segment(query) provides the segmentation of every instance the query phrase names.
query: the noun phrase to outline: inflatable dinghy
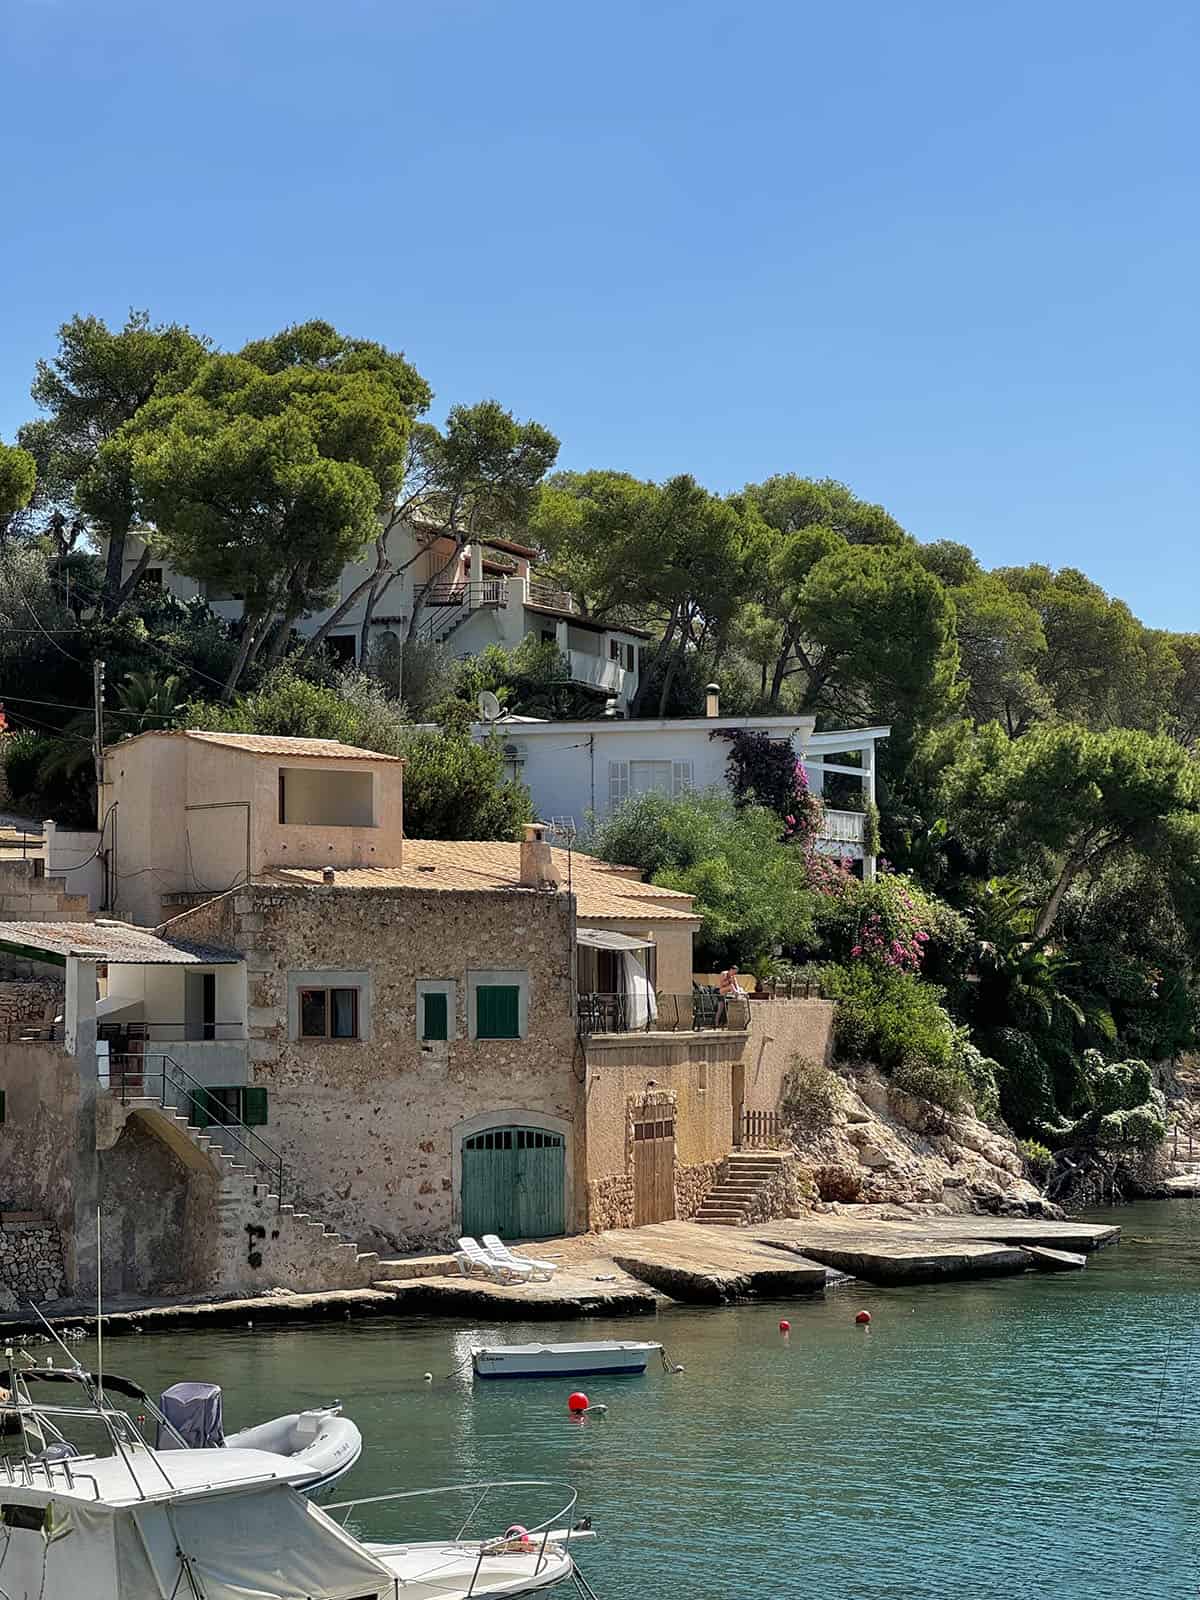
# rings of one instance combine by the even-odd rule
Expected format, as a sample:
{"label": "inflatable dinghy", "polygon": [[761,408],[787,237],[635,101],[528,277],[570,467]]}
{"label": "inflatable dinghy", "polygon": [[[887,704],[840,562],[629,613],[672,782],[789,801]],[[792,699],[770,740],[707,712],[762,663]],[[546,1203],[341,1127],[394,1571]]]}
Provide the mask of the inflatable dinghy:
{"label": "inflatable dinghy", "polygon": [[221,1446],[262,1451],[286,1458],[293,1467],[299,1466],[311,1471],[311,1478],[293,1481],[297,1491],[310,1498],[322,1492],[353,1467],[362,1453],[362,1439],[358,1427],[341,1413],[340,1405],[288,1414],[226,1436],[223,1432],[221,1388],[207,1383],[179,1383],[164,1391],[159,1404],[166,1427],[159,1427],[158,1448]]}

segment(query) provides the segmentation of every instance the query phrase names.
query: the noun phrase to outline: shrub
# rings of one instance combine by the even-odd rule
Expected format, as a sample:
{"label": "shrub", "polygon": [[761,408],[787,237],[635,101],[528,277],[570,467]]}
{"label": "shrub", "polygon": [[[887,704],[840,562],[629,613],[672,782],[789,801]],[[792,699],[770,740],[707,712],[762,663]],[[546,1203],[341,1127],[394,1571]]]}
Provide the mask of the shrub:
{"label": "shrub", "polygon": [[964,1075],[970,1087],[970,1102],[978,1119],[988,1122],[996,1120],[1000,1113],[998,1082],[999,1067],[997,1062],[984,1054],[972,1041],[966,1028],[955,1028],[954,1055],[956,1069]]}
{"label": "shrub", "polygon": [[893,1074],[893,1082],[906,1092],[932,1102],[951,1112],[960,1113],[966,1111],[971,1103],[971,1086],[964,1073],[954,1065],[941,1066],[929,1062],[907,1061],[896,1068]]}
{"label": "shrub", "polygon": [[696,943],[696,966],[724,967],[732,961],[751,971],[778,946],[787,951],[815,942],[813,915],[818,896],[808,888],[800,854],[779,840],[779,818],[761,806],[737,807],[728,795],[711,791],[672,798],[654,792],[626,801],[597,828],[588,848],[604,860],[640,867],[656,883],[693,895],[702,924]]}
{"label": "shrub", "polygon": [[958,946],[966,940],[964,920],[906,876],[881,874],[872,884],[846,878],[839,889],[825,897],[818,908],[818,926],[832,958],[839,961],[867,961],[915,973],[922,969],[931,940]]}
{"label": "shrub", "polygon": [[806,1132],[817,1133],[828,1130],[841,1103],[841,1084],[836,1075],[816,1062],[796,1055],[782,1085],[781,1108],[786,1119],[796,1128]]}
{"label": "shrub", "polygon": [[1047,1146],[1034,1139],[1021,1139],[1018,1147],[1025,1162],[1030,1175],[1036,1182],[1045,1182],[1053,1163],[1053,1155]]}

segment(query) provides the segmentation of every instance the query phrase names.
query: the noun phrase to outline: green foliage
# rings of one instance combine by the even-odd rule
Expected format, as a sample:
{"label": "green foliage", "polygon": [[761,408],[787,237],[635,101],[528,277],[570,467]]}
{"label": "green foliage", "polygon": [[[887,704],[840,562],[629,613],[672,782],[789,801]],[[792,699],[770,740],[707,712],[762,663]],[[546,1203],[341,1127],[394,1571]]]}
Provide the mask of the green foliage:
{"label": "green foliage", "polygon": [[944,964],[954,964],[968,941],[968,927],[964,918],[906,876],[883,872],[870,884],[851,877],[843,879],[835,892],[822,897],[816,909],[817,928],[830,958],[837,962],[872,961],[916,972],[924,966],[928,954],[935,950]]}
{"label": "green foliage", "polygon": [[1042,1135],[1055,1147],[1086,1144],[1109,1150],[1150,1148],[1162,1142],[1166,1135],[1165,1097],[1155,1086],[1147,1063],[1136,1059],[1107,1063],[1099,1051],[1089,1050],[1084,1053],[1082,1090],[1087,1109],[1074,1120],[1062,1118],[1047,1124]]}
{"label": "green foliage", "polygon": [[655,793],[632,797],[599,825],[589,848],[603,859],[641,868],[653,882],[696,896],[695,911],[703,921],[696,940],[696,963],[716,969],[734,963],[751,970],[779,946],[785,951],[811,947],[814,940],[813,910],[816,897],[807,884],[802,855],[780,842],[778,817],[760,806],[737,807],[729,796],[716,791],[674,799]]}
{"label": "green foliage", "polygon": [[27,505],[33,496],[37,478],[35,459],[28,451],[16,446],[9,446],[0,441],[0,533],[4,530],[10,516]]}
{"label": "green foliage", "polygon": [[228,702],[197,702],[187,706],[186,726],[205,730],[333,740],[390,755],[400,755],[410,729],[401,706],[388,699],[381,685],[358,672],[340,674],[335,686],[316,684],[285,666],[272,671],[255,690]]}
{"label": "green foliage", "polygon": [[522,784],[505,776],[502,750],[498,741],[476,742],[463,732],[413,732],[404,741],[406,830],[411,837],[438,839],[516,839],[533,814],[530,796]]}
{"label": "green foliage", "polygon": [[838,1005],[835,1027],[838,1051],[845,1058],[874,1062],[891,1074],[899,1086],[956,1111],[969,1105],[973,1089],[963,1065],[955,1027],[940,1002],[942,991],[912,974],[876,964],[856,961],[848,965],[832,964],[825,969],[825,991]]}
{"label": "green foliage", "polygon": [[1034,1139],[1021,1139],[1018,1146],[1031,1176],[1036,1182],[1044,1182],[1048,1176],[1053,1164],[1053,1154],[1047,1146]]}

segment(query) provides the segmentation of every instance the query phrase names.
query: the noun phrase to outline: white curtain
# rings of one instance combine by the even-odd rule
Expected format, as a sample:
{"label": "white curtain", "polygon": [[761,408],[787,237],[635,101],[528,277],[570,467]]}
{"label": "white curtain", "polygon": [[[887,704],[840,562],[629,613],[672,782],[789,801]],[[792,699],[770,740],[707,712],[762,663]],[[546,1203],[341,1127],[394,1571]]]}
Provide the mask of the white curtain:
{"label": "white curtain", "polygon": [[628,1027],[635,1029],[647,1028],[657,1018],[657,1008],[653,988],[639,957],[634,951],[626,950],[621,952]]}

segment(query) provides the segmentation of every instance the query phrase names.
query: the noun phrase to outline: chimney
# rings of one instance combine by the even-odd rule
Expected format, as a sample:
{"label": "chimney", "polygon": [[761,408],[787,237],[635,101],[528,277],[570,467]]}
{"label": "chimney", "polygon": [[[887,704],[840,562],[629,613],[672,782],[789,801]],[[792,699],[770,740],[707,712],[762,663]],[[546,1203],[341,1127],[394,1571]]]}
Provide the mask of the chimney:
{"label": "chimney", "polygon": [[325,885],[332,885],[335,881],[335,869],[331,866],[325,866],[322,870],[322,880]]}
{"label": "chimney", "polygon": [[705,717],[711,719],[719,718],[719,685],[714,682],[706,685],[705,694]]}
{"label": "chimney", "polygon": [[522,887],[539,888],[557,888],[558,876],[553,861],[551,848],[546,838],[547,828],[546,823],[534,822],[525,825],[520,850],[520,883]]}

